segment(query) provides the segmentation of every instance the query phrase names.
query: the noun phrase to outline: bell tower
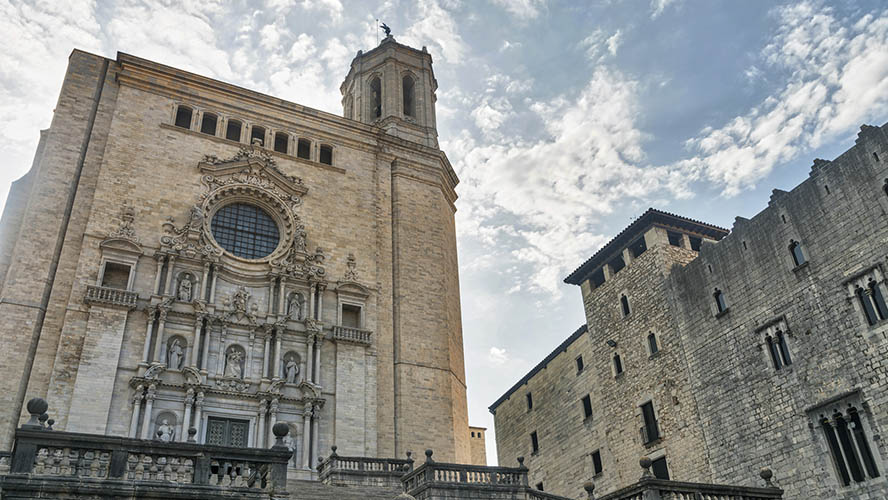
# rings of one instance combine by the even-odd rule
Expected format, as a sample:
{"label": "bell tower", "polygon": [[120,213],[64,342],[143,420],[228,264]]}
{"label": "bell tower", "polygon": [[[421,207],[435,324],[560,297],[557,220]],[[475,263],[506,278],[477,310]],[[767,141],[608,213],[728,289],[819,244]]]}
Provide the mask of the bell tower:
{"label": "bell tower", "polygon": [[438,147],[435,110],[437,82],[432,71],[432,59],[426,48],[418,50],[396,42],[393,36],[387,35],[377,47],[367,52],[359,51],[351,64],[349,72],[340,88],[342,94],[343,116],[364,123],[381,127],[389,134],[400,138],[432,147]]}

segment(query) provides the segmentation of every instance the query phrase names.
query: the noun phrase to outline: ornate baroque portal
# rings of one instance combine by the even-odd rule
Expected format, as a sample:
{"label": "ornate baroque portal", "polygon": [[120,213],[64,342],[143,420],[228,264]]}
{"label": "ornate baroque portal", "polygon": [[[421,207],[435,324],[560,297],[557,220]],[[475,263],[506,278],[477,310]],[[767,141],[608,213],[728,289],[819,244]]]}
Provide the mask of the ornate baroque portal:
{"label": "ornate baroque portal", "polygon": [[[265,447],[272,445],[271,428],[276,422],[285,421],[292,427],[288,445],[295,451],[291,466],[306,469],[316,463],[319,431],[324,403],[320,368],[321,350],[327,336],[319,316],[326,286],[323,249],[308,251],[306,230],[296,212],[308,190],[300,179],[282,174],[267,151],[244,147],[230,160],[207,155],[198,167],[205,188],[182,226],[171,217],[165,222],[156,261],[154,291],[146,308],[146,334],[138,374],[128,382],[133,391],[130,437],[171,441],[193,440],[218,445]],[[370,291],[349,278],[345,289]],[[367,293],[351,294],[349,300],[366,299]]]}

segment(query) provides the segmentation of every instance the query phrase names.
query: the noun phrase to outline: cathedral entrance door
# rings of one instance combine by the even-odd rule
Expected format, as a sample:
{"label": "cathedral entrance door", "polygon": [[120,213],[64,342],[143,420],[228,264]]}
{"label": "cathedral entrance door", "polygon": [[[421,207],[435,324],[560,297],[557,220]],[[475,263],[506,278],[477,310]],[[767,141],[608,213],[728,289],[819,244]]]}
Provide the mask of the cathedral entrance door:
{"label": "cathedral entrance door", "polygon": [[214,417],[208,417],[207,425],[206,444],[213,445],[247,448],[249,421]]}

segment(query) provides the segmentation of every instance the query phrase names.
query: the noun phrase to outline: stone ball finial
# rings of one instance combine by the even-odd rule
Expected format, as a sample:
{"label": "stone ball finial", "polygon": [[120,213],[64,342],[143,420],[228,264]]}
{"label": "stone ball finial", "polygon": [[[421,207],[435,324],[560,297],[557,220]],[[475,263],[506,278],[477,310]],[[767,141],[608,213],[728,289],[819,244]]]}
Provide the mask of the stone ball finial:
{"label": "stone ball finial", "polygon": [[48,419],[46,423],[47,425],[46,430],[50,431],[54,430],[53,427],[54,423],[55,425],[55,420],[53,419]]}
{"label": "stone ball finial", "polygon": [[765,482],[767,486],[773,486],[772,480],[773,476],[773,471],[769,468],[765,467],[760,470],[760,476]]}
{"label": "stone ball finial", "polygon": [[519,464],[519,469],[527,470],[527,468],[524,464],[525,457],[522,456],[516,457]]}
{"label": "stone ball finial", "polygon": [[335,445],[334,445],[332,446],[331,447],[332,455],[336,455],[337,448],[339,448]]}
{"label": "stone ball finial", "polygon": [[32,399],[28,401],[27,405],[27,409],[29,413],[33,416],[38,416],[44,413],[48,410],[48,403],[42,398],[37,397]]}
{"label": "stone ball finial", "polygon": [[587,496],[588,500],[594,500],[594,492],[595,486],[593,482],[592,481],[588,481],[584,483],[583,487],[587,494]]}
{"label": "stone ball finial", "polygon": [[196,441],[195,437],[197,433],[197,429],[194,427],[190,427],[188,430],[188,442],[196,442]]}
{"label": "stone ball finial", "polygon": [[407,451],[406,454],[408,460],[411,460],[412,458],[412,451]]}
{"label": "stone ball finial", "polygon": [[429,449],[427,449],[425,450],[426,462],[433,462],[432,456],[433,454],[433,450]]}
{"label": "stone ball finial", "polygon": [[642,478],[652,477],[650,469],[652,465],[652,460],[647,456],[642,456],[639,460],[639,464],[643,469]]}
{"label": "stone ball finial", "polygon": [[273,426],[272,431],[275,436],[279,438],[283,438],[289,434],[289,425],[283,422],[278,422]]}
{"label": "stone ball finial", "polygon": [[39,423],[40,421],[41,426],[45,426],[46,421],[50,418],[49,417],[48,413],[43,413],[38,417]]}

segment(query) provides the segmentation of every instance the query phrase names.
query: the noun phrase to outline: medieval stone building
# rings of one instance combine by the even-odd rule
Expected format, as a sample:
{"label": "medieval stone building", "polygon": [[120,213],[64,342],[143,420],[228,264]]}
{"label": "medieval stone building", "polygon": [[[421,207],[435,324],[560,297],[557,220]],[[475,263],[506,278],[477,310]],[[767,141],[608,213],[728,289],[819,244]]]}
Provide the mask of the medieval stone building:
{"label": "medieval stone building", "polygon": [[0,346],[0,451],[9,450],[15,427],[22,421],[23,401],[39,396],[48,400],[57,430],[185,442],[192,428],[198,443],[243,447],[270,447],[274,423],[287,422],[292,474],[311,478],[318,457],[337,445],[340,454],[367,457],[403,457],[406,451],[432,448],[441,460],[469,463],[472,449],[467,414],[454,219],[456,175],[437,142],[435,107],[436,82],[428,52],[407,47],[388,37],[376,48],[356,56],[342,86],[344,117],[337,116],[125,54],[112,60],[74,50],[49,129],[43,131],[31,171],[13,185],[0,225]]}
{"label": "medieval stone building", "polygon": [[582,482],[593,479],[596,494],[611,492],[636,481],[639,456],[650,457],[654,475],[675,480],[750,485],[761,468],[769,466],[789,499],[871,499],[888,497],[888,445],[882,437],[888,430],[888,281],[888,127],[862,126],[856,145],[833,161],[815,160],[809,178],[789,192],[775,190],[767,208],[751,219],[737,218],[732,231],[652,209],[646,212],[564,280],[580,287],[587,322],[490,407],[495,416],[498,457],[502,464],[526,455],[531,485],[575,499],[583,496]]}

